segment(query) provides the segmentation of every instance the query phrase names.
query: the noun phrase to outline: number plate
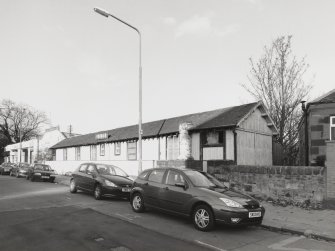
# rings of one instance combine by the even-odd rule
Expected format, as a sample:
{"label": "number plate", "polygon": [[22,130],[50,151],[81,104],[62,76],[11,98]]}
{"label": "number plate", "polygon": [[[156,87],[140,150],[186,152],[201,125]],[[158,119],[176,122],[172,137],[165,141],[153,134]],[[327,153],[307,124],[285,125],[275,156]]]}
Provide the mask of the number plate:
{"label": "number plate", "polygon": [[49,178],[49,176],[41,176],[42,180],[44,178]]}
{"label": "number plate", "polygon": [[122,192],[130,192],[131,190],[131,188],[122,188]]}
{"label": "number plate", "polygon": [[10,169],[4,169],[5,173],[6,172],[10,171]]}
{"label": "number plate", "polygon": [[261,212],[249,212],[249,218],[261,217]]}

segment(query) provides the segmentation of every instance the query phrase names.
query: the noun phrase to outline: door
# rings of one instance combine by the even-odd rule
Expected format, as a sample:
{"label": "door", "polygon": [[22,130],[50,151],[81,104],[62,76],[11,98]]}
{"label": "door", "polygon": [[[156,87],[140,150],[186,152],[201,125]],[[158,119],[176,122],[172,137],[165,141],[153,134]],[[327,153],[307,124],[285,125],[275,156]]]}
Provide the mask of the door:
{"label": "door", "polygon": [[86,175],[87,164],[83,164],[79,167],[78,172],[75,172],[71,175],[73,176],[77,186],[80,188],[83,188],[83,176]]}
{"label": "door", "polygon": [[[160,203],[162,208],[165,210],[176,212],[176,213],[187,214],[186,204],[192,199],[192,195],[189,191],[187,182],[182,173],[174,170],[169,170],[166,176],[164,184],[160,198],[161,198]],[[183,183],[186,187],[180,187]]]}
{"label": "door", "polygon": [[157,207],[159,207],[159,196],[163,187],[163,178],[166,170],[159,169],[157,170],[153,170],[149,175],[147,182],[143,184],[143,194],[145,203],[152,206]]}
{"label": "door", "polygon": [[86,170],[86,173],[82,176],[83,188],[89,191],[93,191],[94,190],[95,180],[97,173],[96,168],[94,164],[88,164],[88,166]]}

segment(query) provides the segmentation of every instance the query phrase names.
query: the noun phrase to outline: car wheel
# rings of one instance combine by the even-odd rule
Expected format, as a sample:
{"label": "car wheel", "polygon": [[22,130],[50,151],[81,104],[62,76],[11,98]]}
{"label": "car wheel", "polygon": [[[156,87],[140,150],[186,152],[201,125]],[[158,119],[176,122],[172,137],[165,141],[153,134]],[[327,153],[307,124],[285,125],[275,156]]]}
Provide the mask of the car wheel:
{"label": "car wheel", "polygon": [[144,204],[143,196],[139,193],[135,193],[132,197],[131,202],[131,204],[133,211],[139,213],[144,212],[145,209]]}
{"label": "car wheel", "polygon": [[28,176],[27,174],[26,179],[29,180],[29,175]]}
{"label": "car wheel", "polygon": [[49,181],[50,183],[54,183],[55,178],[50,178]]}
{"label": "car wheel", "polygon": [[94,198],[97,200],[101,200],[102,198],[102,189],[100,184],[98,184],[95,186],[94,193]]}
{"label": "car wheel", "polygon": [[35,181],[34,176],[31,176],[30,178],[31,182],[34,182]]}
{"label": "car wheel", "polygon": [[214,226],[214,216],[211,209],[206,205],[198,205],[194,210],[192,215],[193,221],[195,228],[201,231],[210,231]]}
{"label": "car wheel", "polygon": [[77,191],[77,187],[74,179],[73,178],[70,182],[70,192],[72,193],[76,193]]}

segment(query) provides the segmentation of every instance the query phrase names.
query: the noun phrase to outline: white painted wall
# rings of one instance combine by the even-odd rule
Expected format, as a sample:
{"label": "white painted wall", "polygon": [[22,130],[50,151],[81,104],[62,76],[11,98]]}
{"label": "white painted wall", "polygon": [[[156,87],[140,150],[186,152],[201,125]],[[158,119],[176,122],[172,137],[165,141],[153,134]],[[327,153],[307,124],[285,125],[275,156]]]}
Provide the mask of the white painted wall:
{"label": "white painted wall", "polygon": [[192,158],[193,156],[194,160],[200,160],[200,133],[192,133],[191,138]]}
{"label": "white painted wall", "polygon": [[226,159],[229,160],[234,160],[234,134],[232,130],[226,130]]}

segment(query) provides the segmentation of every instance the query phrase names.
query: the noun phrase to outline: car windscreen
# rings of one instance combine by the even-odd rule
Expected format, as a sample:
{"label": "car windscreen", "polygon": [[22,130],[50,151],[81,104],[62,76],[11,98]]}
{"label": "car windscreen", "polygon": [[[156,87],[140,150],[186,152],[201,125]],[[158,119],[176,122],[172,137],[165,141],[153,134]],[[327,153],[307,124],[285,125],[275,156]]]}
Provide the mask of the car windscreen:
{"label": "car windscreen", "polygon": [[189,179],[190,179],[194,186],[199,187],[211,187],[215,186],[208,178],[199,172],[198,171],[190,170],[183,171]]}
{"label": "car windscreen", "polygon": [[200,172],[209,179],[212,183],[218,187],[225,188],[227,188],[227,186],[226,186],[221,182],[213,176],[205,172]]}
{"label": "car windscreen", "polygon": [[37,170],[50,171],[51,169],[51,167],[47,165],[35,165],[34,169]]}
{"label": "car windscreen", "polygon": [[115,175],[119,176],[128,177],[128,175],[121,169],[115,166],[103,165],[96,164],[97,168],[99,174],[110,175]]}

